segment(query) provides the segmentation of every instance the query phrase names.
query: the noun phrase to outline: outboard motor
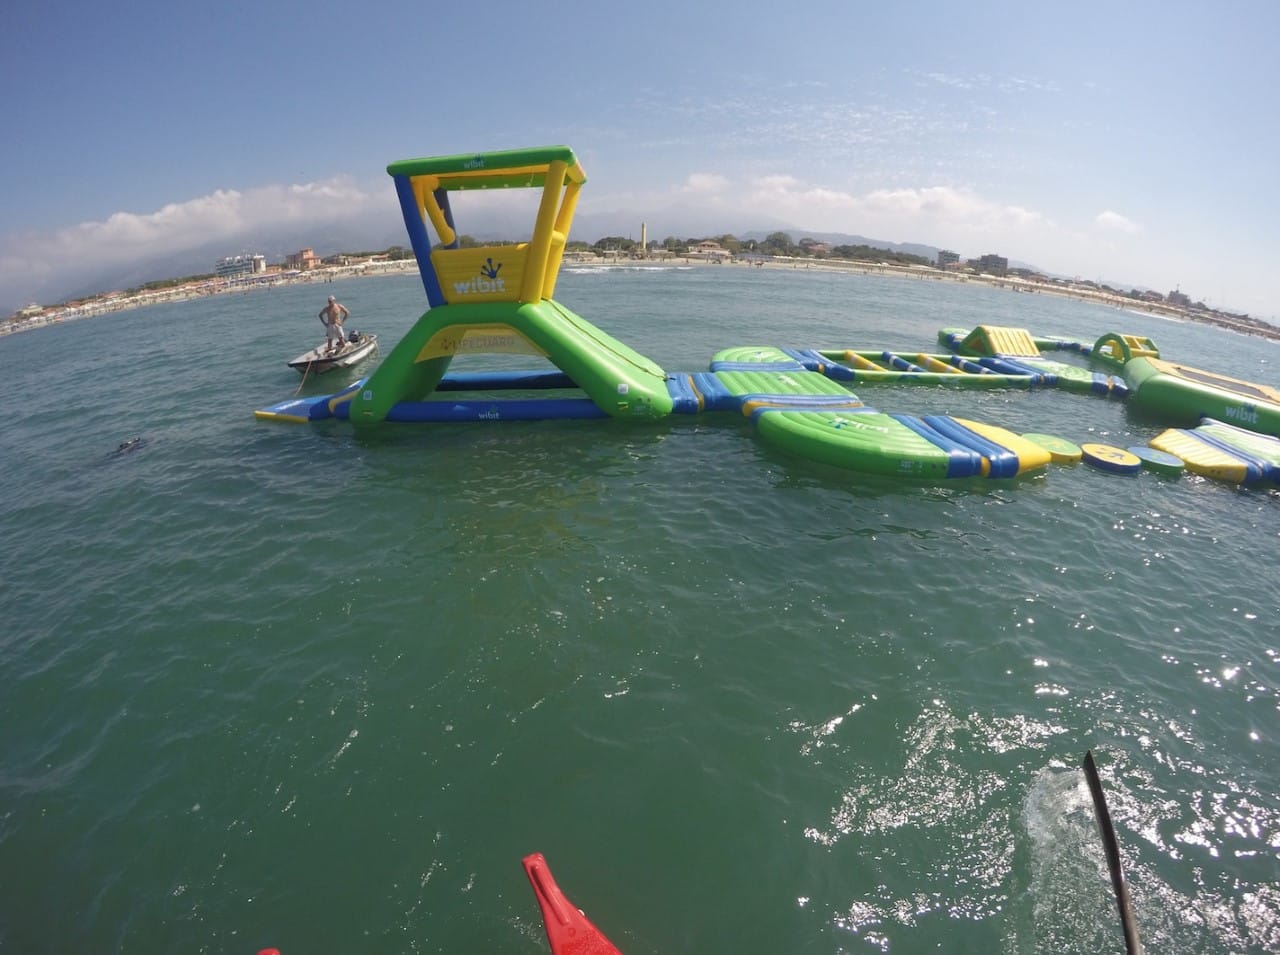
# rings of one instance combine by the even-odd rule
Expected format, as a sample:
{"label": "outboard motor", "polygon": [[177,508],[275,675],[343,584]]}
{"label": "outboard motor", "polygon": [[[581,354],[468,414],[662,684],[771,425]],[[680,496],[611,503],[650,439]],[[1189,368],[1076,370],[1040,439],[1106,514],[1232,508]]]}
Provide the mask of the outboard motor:
{"label": "outboard motor", "polygon": [[348,341],[353,344],[359,343],[360,339],[360,333],[356,330],[352,330],[348,336]]}

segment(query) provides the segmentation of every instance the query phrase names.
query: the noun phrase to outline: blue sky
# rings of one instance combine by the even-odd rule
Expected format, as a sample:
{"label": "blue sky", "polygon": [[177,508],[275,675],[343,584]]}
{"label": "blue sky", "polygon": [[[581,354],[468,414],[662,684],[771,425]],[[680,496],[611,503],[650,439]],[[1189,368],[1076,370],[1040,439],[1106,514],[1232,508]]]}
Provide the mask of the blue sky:
{"label": "blue sky", "polygon": [[[797,234],[835,232],[949,248],[969,257],[994,252],[1062,275],[1184,292],[1211,305],[1280,321],[1278,139],[1280,5],[1272,2],[1051,4],[806,2],[519,4],[502,1],[450,6],[393,0],[370,6],[328,3],[98,4],[54,1],[7,6],[0,16],[0,71],[6,95],[0,177],[0,312],[89,290],[86,283],[163,278],[185,254],[194,271],[212,270],[212,255],[315,247],[405,243],[386,163],[411,157],[563,143],[576,149],[588,176],[572,238],[593,241],[607,234],[686,237],[785,228]],[[522,212],[509,237],[522,238],[532,222]]]}

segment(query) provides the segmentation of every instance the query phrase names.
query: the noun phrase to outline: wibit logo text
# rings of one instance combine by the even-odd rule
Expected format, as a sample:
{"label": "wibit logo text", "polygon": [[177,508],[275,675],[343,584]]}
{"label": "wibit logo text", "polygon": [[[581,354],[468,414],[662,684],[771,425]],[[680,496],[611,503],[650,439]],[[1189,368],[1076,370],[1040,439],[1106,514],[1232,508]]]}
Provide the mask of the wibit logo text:
{"label": "wibit logo text", "polygon": [[1234,419],[1252,424],[1258,424],[1258,418],[1257,409],[1250,405],[1244,405],[1239,407],[1230,407],[1225,409],[1225,416],[1230,419]]}
{"label": "wibit logo text", "polygon": [[480,267],[479,274],[469,280],[454,283],[454,293],[459,295],[474,294],[489,294],[505,291],[505,284],[503,279],[498,276],[503,263],[494,263],[490,256]]}

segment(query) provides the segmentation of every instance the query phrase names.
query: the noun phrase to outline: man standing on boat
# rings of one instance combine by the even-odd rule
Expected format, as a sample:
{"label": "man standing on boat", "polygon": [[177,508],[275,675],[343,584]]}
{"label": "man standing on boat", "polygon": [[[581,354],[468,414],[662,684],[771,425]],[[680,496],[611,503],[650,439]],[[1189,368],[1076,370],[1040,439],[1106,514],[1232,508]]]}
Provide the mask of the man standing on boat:
{"label": "man standing on boat", "polygon": [[330,294],[327,304],[319,313],[319,318],[326,328],[326,352],[330,355],[342,350],[345,340],[343,329],[343,324],[350,313],[345,306],[337,302],[334,296]]}

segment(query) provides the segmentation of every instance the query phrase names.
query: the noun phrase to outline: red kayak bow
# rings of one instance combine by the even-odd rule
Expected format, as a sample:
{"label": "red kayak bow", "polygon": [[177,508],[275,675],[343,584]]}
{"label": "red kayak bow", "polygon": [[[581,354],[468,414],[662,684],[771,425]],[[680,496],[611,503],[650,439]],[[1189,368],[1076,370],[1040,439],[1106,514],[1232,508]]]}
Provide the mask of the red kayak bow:
{"label": "red kayak bow", "polygon": [[556,883],[542,854],[534,853],[523,858],[523,866],[539,903],[552,955],[622,955],[619,951],[562,892]]}

